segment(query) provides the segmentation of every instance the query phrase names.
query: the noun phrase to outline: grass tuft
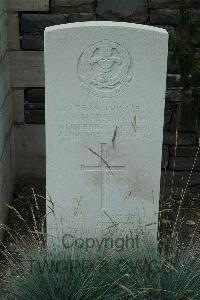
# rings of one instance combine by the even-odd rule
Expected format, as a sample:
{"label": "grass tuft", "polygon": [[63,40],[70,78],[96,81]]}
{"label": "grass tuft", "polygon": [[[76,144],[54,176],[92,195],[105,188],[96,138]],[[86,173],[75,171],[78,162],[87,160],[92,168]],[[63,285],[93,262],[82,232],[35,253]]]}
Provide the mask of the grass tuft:
{"label": "grass tuft", "polygon": [[137,247],[126,249],[91,249],[91,251],[86,251],[79,248],[66,248],[58,239],[52,244],[46,247],[40,243],[34,243],[34,247],[29,243],[30,246],[27,250],[27,241],[19,251],[20,255],[20,259],[14,259],[10,260],[10,268],[6,278],[7,289],[9,293],[5,299],[36,300],[65,299],[134,299],[145,300],[152,299],[156,300],[165,299],[200,299],[200,261],[192,247],[180,253],[175,245],[170,253],[158,251],[159,247],[155,239],[152,239],[149,233],[141,232],[139,241]]}

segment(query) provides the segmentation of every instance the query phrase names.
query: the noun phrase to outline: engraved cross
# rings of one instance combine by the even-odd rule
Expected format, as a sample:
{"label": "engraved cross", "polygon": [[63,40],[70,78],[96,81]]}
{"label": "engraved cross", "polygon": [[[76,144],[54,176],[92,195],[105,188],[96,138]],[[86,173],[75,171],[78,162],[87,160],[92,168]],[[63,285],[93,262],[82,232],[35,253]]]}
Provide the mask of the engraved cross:
{"label": "engraved cross", "polygon": [[90,149],[90,151],[100,159],[100,166],[91,166],[81,165],[81,170],[85,171],[86,172],[100,172],[101,174],[101,208],[106,208],[106,191],[107,179],[107,175],[110,171],[111,175],[113,172],[122,171],[124,170],[125,166],[115,166],[109,165],[106,161],[106,148],[107,144],[105,143],[101,143],[101,153],[99,154],[95,152]]}

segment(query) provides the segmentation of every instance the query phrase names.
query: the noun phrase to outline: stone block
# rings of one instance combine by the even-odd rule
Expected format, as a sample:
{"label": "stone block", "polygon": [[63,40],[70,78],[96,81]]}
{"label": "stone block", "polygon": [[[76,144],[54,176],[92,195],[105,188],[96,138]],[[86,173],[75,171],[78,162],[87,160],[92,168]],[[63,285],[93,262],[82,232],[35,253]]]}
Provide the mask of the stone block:
{"label": "stone block", "polygon": [[5,85],[6,97],[10,91],[11,84],[10,77],[10,59],[9,52],[7,52],[5,58],[5,75],[6,79],[5,81]]}
{"label": "stone block", "polygon": [[2,106],[4,101],[6,97],[6,68],[5,61],[2,61],[0,64],[0,107]]}
{"label": "stone block", "polygon": [[39,34],[23,34],[22,38],[21,39],[21,49],[24,50],[32,50],[43,51],[44,49],[44,39],[43,35]]}
{"label": "stone block", "polygon": [[[149,7],[154,9],[161,8],[179,8],[181,4],[181,1],[179,0],[148,0],[149,2]],[[189,1],[190,7],[195,8],[196,6],[196,8],[200,7],[200,3],[199,0],[191,0]]]}
{"label": "stone block", "polygon": [[[170,166],[169,166],[171,170],[182,171],[186,170],[189,171],[193,170],[194,171],[200,171],[200,158],[199,156],[196,160],[194,157],[175,157],[170,160]],[[195,165],[194,163],[195,161]],[[194,165],[194,169],[193,167]]]}
{"label": "stone block", "polygon": [[174,146],[170,147],[170,155],[174,157],[174,156],[179,157],[190,157],[188,158],[195,157],[197,155],[198,147],[199,146],[179,146],[177,147]]}
{"label": "stone block", "polygon": [[10,146],[11,150],[10,148],[11,162],[11,186],[14,187],[16,176],[16,165],[15,148],[15,140],[14,131],[14,127],[13,127],[10,134]]}
{"label": "stone block", "polygon": [[[0,161],[0,224],[6,224],[8,213],[8,209],[7,205],[10,201],[12,196],[13,188],[13,177],[12,179],[13,173],[12,165],[11,148],[11,144],[9,139],[8,139],[3,155]],[[2,239],[3,235],[3,230],[0,230],[0,240]]]}
{"label": "stone block", "polygon": [[172,121],[173,111],[168,109],[165,109],[165,112],[164,125],[165,128],[170,126]]}
{"label": "stone block", "polygon": [[183,101],[183,92],[182,88],[168,88],[166,92],[166,101],[169,102],[174,102],[178,103]]}
{"label": "stone block", "polygon": [[45,89],[43,88],[30,88],[25,90],[25,120],[27,124],[44,124],[45,122]]}
{"label": "stone block", "polygon": [[45,89],[43,88],[29,88],[25,90],[25,100],[30,103],[44,103],[45,101]]}
{"label": "stone block", "polygon": [[[179,74],[180,72],[180,68],[178,62],[174,59],[173,55],[173,51],[169,51],[168,54],[168,73],[171,74]],[[200,53],[198,48],[197,48],[194,54],[195,61],[198,62],[200,59]]]}
{"label": "stone block", "polygon": [[102,17],[104,20],[117,21],[123,21],[130,22],[143,23],[147,21],[148,17],[148,5],[146,0],[134,0],[136,1],[128,0],[126,1],[122,0],[97,0],[97,6],[96,11],[98,16]]}
{"label": "stone block", "polygon": [[179,74],[168,74],[167,77],[167,87],[170,88],[177,87],[181,87],[181,83],[180,76]]}
{"label": "stone block", "polygon": [[164,145],[162,151],[162,163],[161,167],[164,169],[168,166],[169,162],[169,151],[168,146]]}
{"label": "stone block", "polygon": [[[164,199],[165,203],[173,204],[172,203],[173,201],[177,203],[180,203],[176,201],[180,201],[181,197],[182,196],[185,189],[184,190],[184,186],[171,185],[173,186],[169,187],[171,186],[166,186],[163,188],[162,199]],[[186,189],[184,199],[186,205],[188,205],[188,198],[190,202],[191,200],[196,200],[198,204],[200,193],[200,186],[196,185],[198,186],[190,186]]]}
{"label": "stone block", "polygon": [[[153,24],[177,25],[179,21],[178,20],[178,15],[179,11],[176,9],[158,9],[156,10],[151,10],[150,13],[150,22]],[[197,21],[200,17],[200,10],[196,9],[192,9],[191,11],[191,15],[193,19],[193,20]]]}
{"label": "stone block", "polygon": [[196,125],[196,121],[192,113],[190,114],[186,113],[189,115],[181,115],[178,125],[179,129],[179,131],[186,132],[195,132],[197,128]]}
{"label": "stone block", "polygon": [[42,110],[43,109],[38,110],[40,109],[35,109],[31,110],[25,110],[25,123],[28,124],[44,124],[45,122],[45,113],[44,109]]}
{"label": "stone block", "polygon": [[[174,187],[186,187],[186,185],[188,181],[190,175],[190,171],[174,171],[170,170],[168,171],[162,172],[161,181],[161,187],[168,186],[172,187],[172,191]],[[193,172],[191,177],[189,181],[188,187],[196,185],[200,185],[200,172]]]}
{"label": "stone block", "polygon": [[1,0],[0,3],[0,17],[6,13],[6,0]]}
{"label": "stone block", "polygon": [[191,145],[196,145],[197,143],[197,136],[196,132],[179,132],[178,135],[177,139],[176,136],[175,129],[173,132],[165,130],[164,133],[164,141],[163,141],[165,145],[184,145],[182,146]]}
{"label": "stone block", "polygon": [[6,99],[3,106],[0,111],[0,157],[3,155],[4,149],[10,134],[10,132],[13,122],[13,115],[12,108],[11,95],[9,94]]}
{"label": "stone block", "polygon": [[177,74],[181,73],[179,71],[179,66],[177,62],[176,63],[176,59],[175,61],[173,57],[173,53],[174,52],[170,51],[168,53],[168,73],[171,74]]}
{"label": "stone block", "polygon": [[22,35],[25,33],[31,33],[36,34],[41,33],[42,35],[46,27],[62,24],[64,24],[68,22],[68,16],[64,14],[28,14],[24,13],[26,14],[22,14],[21,19],[21,27],[20,25]]}
{"label": "stone block", "polygon": [[11,50],[20,50],[20,41],[19,24],[19,18],[17,13],[9,13],[8,16],[8,49]]}
{"label": "stone block", "polygon": [[8,54],[6,54],[6,55],[2,61],[1,60],[0,67],[0,108],[2,107],[3,103],[9,92],[10,87],[9,70],[9,61]]}
{"label": "stone block", "polygon": [[63,6],[65,7],[70,6],[68,7],[74,6],[78,6],[86,4],[93,4],[94,2],[94,0],[52,0],[52,6]]}
{"label": "stone block", "polygon": [[0,17],[0,63],[4,57],[8,47],[7,38],[7,15],[5,14]]}
{"label": "stone block", "polygon": [[68,16],[68,20],[70,23],[77,22],[91,21],[95,21],[96,19],[96,14],[94,13],[73,13]]}
{"label": "stone block", "polygon": [[21,21],[21,31],[22,35],[21,40],[21,48],[24,50],[43,50],[44,48],[44,35],[43,33],[45,28],[50,26],[62,24],[68,22],[68,16],[64,14],[60,15],[50,14],[22,14]]}
{"label": "stone block", "polygon": [[10,53],[10,67],[11,73],[10,71],[11,77],[12,87],[20,88],[27,87],[44,87],[44,55],[42,51],[14,51]]}
{"label": "stone block", "polygon": [[18,178],[23,177],[41,178],[45,178],[45,159],[46,155],[45,142],[45,130],[44,125],[23,125],[19,126],[15,126],[15,141],[16,163],[16,175]]}
{"label": "stone block", "polygon": [[94,7],[95,9],[94,3],[95,5],[95,0],[52,0],[51,3],[51,8],[53,12],[65,12],[69,13],[82,12],[80,13],[87,12],[94,12]]}
{"label": "stone block", "polygon": [[13,119],[14,123],[19,124],[24,123],[24,89],[12,89],[12,95],[13,113]]}
{"label": "stone block", "polygon": [[6,0],[7,2],[7,7],[9,12],[24,11],[49,11],[49,0]]}

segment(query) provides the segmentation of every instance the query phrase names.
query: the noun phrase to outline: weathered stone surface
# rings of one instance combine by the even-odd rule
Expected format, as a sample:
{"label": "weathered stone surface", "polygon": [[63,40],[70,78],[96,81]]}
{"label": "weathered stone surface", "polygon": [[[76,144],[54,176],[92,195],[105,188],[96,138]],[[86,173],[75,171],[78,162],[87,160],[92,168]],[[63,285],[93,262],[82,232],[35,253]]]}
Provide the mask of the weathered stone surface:
{"label": "weathered stone surface", "polygon": [[161,24],[163,25],[158,24],[154,25],[148,24],[151,26],[157,26],[155,27],[166,29],[169,34],[169,41],[168,46],[169,50],[172,50],[174,46],[173,45],[171,37],[172,33],[176,32],[175,31],[175,26],[167,25]]}
{"label": "weathered stone surface", "polygon": [[[180,201],[182,195],[185,194],[184,199],[187,203],[189,206],[191,202],[189,201],[193,200],[196,201],[197,205],[199,206],[200,187],[200,185],[196,184],[198,185],[192,186],[192,185],[188,187],[187,188],[185,191],[184,186],[180,186],[174,185],[170,186],[170,185],[164,187],[163,192],[164,199],[169,203],[167,204],[172,204],[172,201],[176,201],[177,204],[178,202],[177,201]],[[194,175],[198,176],[198,174],[200,175],[200,173],[195,173],[197,174]]]}
{"label": "weathered stone surface", "polygon": [[0,108],[1,108],[5,99],[8,95],[10,87],[9,69],[9,61],[8,54],[6,51],[6,54],[3,59],[0,63]]}
{"label": "weathered stone surface", "polygon": [[[190,171],[193,169],[194,171],[200,171],[200,160],[199,156],[196,160],[194,157],[175,157],[170,160],[170,168],[171,170],[182,171],[186,170]],[[195,161],[195,165],[194,165],[194,161]],[[194,170],[193,168],[193,164],[194,166]]]}
{"label": "weathered stone surface", "polygon": [[6,67],[5,61],[1,61],[0,66],[0,109],[6,97],[6,93],[7,94],[5,86],[6,82],[6,75],[5,71]]}
{"label": "weathered stone surface", "polygon": [[[178,145],[196,145],[197,143],[197,134],[194,132],[188,132],[182,133],[184,132],[180,132],[178,133],[178,137],[177,139]],[[164,134],[164,144],[169,145],[176,145],[176,136],[175,132],[166,131],[165,129]]]}
{"label": "weathered stone surface", "polygon": [[127,1],[121,0],[98,0],[97,3],[97,15],[100,16],[106,20],[117,21],[123,21],[141,23],[145,22],[148,18],[148,5],[146,0],[134,0],[136,1],[128,0]]}
{"label": "weathered stone surface", "polygon": [[6,0],[7,4],[8,11],[49,11],[49,0]]}
{"label": "weathered stone surface", "polygon": [[161,167],[164,169],[168,166],[169,160],[169,151],[168,146],[164,145],[162,151],[162,163]]}
{"label": "weathered stone surface", "polygon": [[44,37],[43,33],[45,28],[49,26],[57,25],[67,23],[68,21],[68,15],[62,14],[56,14],[58,15],[52,14],[22,14],[21,21],[21,32],[22,36],[21,41],[21,48],[24,50],[43,50],[44,48]]}
{"label": "weathered stone surface", "polygon": [[181,83],[180,76],[179,74],[168,74],[167,77],[167,87],[170,88],[177,87],[181,87]]}
{"label": "weathered stone surface", "polygon": [[57,0],[52,0],[51,3],[51,8],[53,12],[64,12],[71,13],[82,12],[80,13],[89,12],[93,12],[95,7],[95,5],[94,7],[95,1],[93,0]]}
{"label": "weathered stone surface", "polygon": [[72,7],[70,6],[79,6],[85,4],[93,4],[94,2],[94,0],[52,0],[52,6],[64,6],[64,7],[68,6]]}
{"label": "weathered stone surface", "polygon": [[171,156],[184,157],[195,157],[196,155],[198,150],[198,146],[179,146],[177,147],[173,146],[171,147],[170,148],[170,154]]}
{"label": "weathered stone surface", "polygon": [[169,102],[182,102],[183,100],[183,92],[182,88],[168,88],[166,92],[166,101]]}
{"label": "weathered stone surface", "polygon": [[44,103],[45,101],[45,89],[43,88],[29,88],[25,90],[25,100],[29,102],[30,103]]}
{"label": "weathered stone surface", "polygon": [[0,3],[0,16],[4,15],[6,12],[6,0],[1,0]]}
{"label": "weathered stone surface", "polygon": [[44,124],[45,122],[45,89],[43,88],[30,88],[25,90],[25,122],[28,124]]}
{"label": "weathered stone surface", "polygon": [[25,123],[28,124],[44,124],[45,122],[45,113],[44,109],[39,109],[41,110],[35,109],[31,110],[25,110]]}
{"label": "weathered stone surface", "polygon": [[167,24],[174,25],[178,24],[178,10],[170,9],[160,9],[156,10],[151,10],[150,13],[150,20],[152,24]]}
{"label": "weathered stone surface", "polygon": [[[106,217],[103,210],[115,220],[119,221],[122,225],[127,216],[133,214],[136,219],[145,213],[145,221],[158,222],[154,211],[158,211],[163,127],[164,101],[168,36],[165,30],[140,25],[114,22],[90,22],[52,27],[45,31],[46,100],[47,174],[47,191],[55,205],[55,213],[58,220],[62,219],[66,226],[73,226],[70,221],[81,224],[82,229],[93,228],[101,224],[106,227],[110,221]],[[49,231],[55,229],[54,217],[49,214],[47,222]],[[77,199],[80,204],[76,220],[74,220],[74,209],[77,205]],[[128,205],[124,205],[124,198],[129,193]],[[105,171],[106,188],[104,184],[104,178],[99,174]],[[106,174],[108,165],[113,175]],[[149,197],[153,190],[154,203]],[[105,160],[102,166],[102,156]]]}
{"label": "weathered stone surface", "polygon": [[7,36],[7,15],[5,14],[0,17],[0,63],[1,61],[4,57],[6,53],[8,47]]}
{"label": "weathered stone surface", "polygon": [[21,49],[26,50],[36,50],[43,51],[44,49],[44,39],[43,32],[45,28],[49,26],[62,24],[70,22],[70,23],[75,22],[80,22],[96,20],[96,15],[93,13],[74,13],[69,15],[65,14],[50,15],[42,14],[23,14],[21,20],[21,29],[22,33],[21,42]]}
{"label": "weathered stone surface", "polygon": [[[196,123],[196,118],[195,120],[194,115],[191,111],[190,104],[188,107],[183,101],[183,97],[181,97],[182,92],[180,89],[180,102],[177,101],[179,97],[174,99],[172,98],[171,101],[166,101],[165,114],[165,129],[172,129],[172,131],[178,129],[179,132],[194,132],[197,130]],[[170,110],[172,114],[170,119]]]}
{"label": "weathered stone surface", "polygon": [[168,53],[168,73],[171,74],[179,74],[180,72],[179,66],[175,59],[173,57],[173,53],[174,52],[170,51]]}
{"label": "weathered stone surface", "polygon": [[[6,143],[3,155],[0,160],[0,224],[6,224],[8,212],[8,208],[7,205],[10,201],[12,197],[13,189],[13,176],[14,172],[13,165],[13,158],[11,155],[12,151],[11,146],[11,142],[9,138]],[[1,240],[3,236],[3,232],[0,228],[0,240]]]}
{"label": "weathered stone surface", "polygon": [[[174,9],[160,9],[156,10],[151,10],[150,13],[150,20],[152,24],[160,24],[177,25],[178,23],[178,10]],[[191,9],[191,13],[193,20],[198,20],[200,17],[200,10],[193,9],[192,11]]]}
{"label": "weathered stone surface", "polygon": [[172,119],[173,111],[168,109],[165,109],[165,112],[164,125],[165,128],[171,124]]}
{"label": "weathered stone surface", "polygon": [[28,14],[24,13],[26,14],[22,14],[21,19],[21,24],[20,29],[21,27],[21,33],[43,33],[44,29],[47,27],[55,25],[64,24],[68,22],[68,15],[62,14],[56,14],[58,15],[52,14]]}
{"label": "weathered stone surface", "polygon": [[13,124],[13,117],[12,108],[11,95],[9,94],[5,100],[3,105],[1,109],[0,110],[0,158],[2,157],[8,138],[9,140],[10,132],[11,128]]}
{"label": "weathered stone surface", "polygon": [[74,14],[70,14],[68,18],[68,22],[72,22],[70,23],[77,22],[91,21],[95,21],[96,19],[96,14],[92,13],[72,13]]}
{"label": "weathered stone surface", "polygon": [[[180,72],[180,68],[178,62],[174,59],[173,55],[173,51],[169,51],[168,54],[168,73],[171,74],[179,74]],[[194,59],[195,57],[196,61],[199,61],[200,60],[200,56],[199,49],[197,48],[195,53],[194,54]]]}
{"label": "weathered stone surface", "polygon": [[21,39],[21,49],[24,50],[34,50],[43,51],[44,49],[44,38],[42,34],[32,34],[28,35],[24,33]]}
{"label": "weathered stone surface", "polygon": [[[188,179],[190,175],[190,171],[174,171],[171,170],[162,172],[161,181],[161,186],[171,186],[172,188],[177,186],[180,187],[185,187],[188,181]],[[188,187],[199,184],[200,186],[200,172],[198,172],[194,171],[190,179]]]}
{"label": "weathered stone surface", "polygon": [[44,125],[40,125],[27,125],[15,126],[15,137],[16,159],[16,171],[17,177],[26,177],[41,178],[45,178],[45,158],[46,154],[45,143],[45,130]]}
{"label": "weathered stone surface", "polygon": [[28,110],[43,110],[44,112],[45,104],[43,103],[39,103],[41,102],[36,103],[36,102],[34,103],[30,103],[26,101],[25,104],[25,109]]}
{"label": "weathered stone surface", "polygon": [[44,55],[42,51],[14,51],[10,52],[10,67],[11,73],[10,71],[12,87],[44,87]]}
{"label": "weathered stone surface", "polygon": [[181,113],[180,119],[178,124],[179,128],[179,131],[185,131],[190,132],[188,131],[195,132],[197,128],[196,127],[196,122],[194,117],[192,113],[190,114],[186,113],[188,114],[187,116],[182,114]]}
{"label": "weathered stone surface", "polygon": [[17,13],[9,13],[8,16],[8,49],[11,50],[20,50],[20,41],[19,24],[19,18]]}
{"label": "weathered stone surface", "polygon": [[12,94],[13,112],[13,120],[15,124],[19,124],[24,123],[24,89],[12,89]]}
{"label": "weathered stone surface", "polygon": [[[159,8],[179,8],[181,4],[181,1],[179,0],[148,0],[149,4],[149,7],[154,9]],[[197,8],[200,7],[200,3],[199,0],[190,0],[189,3],[190,7],[194,8],[197,7]]]}

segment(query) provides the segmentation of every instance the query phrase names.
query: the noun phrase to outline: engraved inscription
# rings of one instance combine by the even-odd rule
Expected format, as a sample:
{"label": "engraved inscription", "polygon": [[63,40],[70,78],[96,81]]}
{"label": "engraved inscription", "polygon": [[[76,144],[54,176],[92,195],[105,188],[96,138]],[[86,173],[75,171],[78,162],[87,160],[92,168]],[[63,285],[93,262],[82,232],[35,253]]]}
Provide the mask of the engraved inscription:
{"label": "engraved inscription", "polygon": [[102,103],[99,105],[90,103],[86,104],[77,102],[75,103],[70,103],[65,105],[61,112],[62,116],[59,120],[64,120],[64,122],[58,122],[58,136],[61,138],[75,140],[75,138],[104,138],[113,139],[113,133],[117,125],[117,134],[118,138],[139,140],[137,139],[151,139],[150,126],[144,120],[146,119],[145,115],[146,115],[145,111],[138,106],[132,105],[125,105],[121,104],[111,105],[107,103]]}
{"label": "engraved inscription", "polygon": [[86,89],[93,94],[98,97],[104,98],[117,96],[124,91],[127,85],[132,79],[132,59],[130,53],[121,45],[115,42],[108,40],[103,40],[89,46],[81,55],[78,62],[78,75],[81,82]]}

